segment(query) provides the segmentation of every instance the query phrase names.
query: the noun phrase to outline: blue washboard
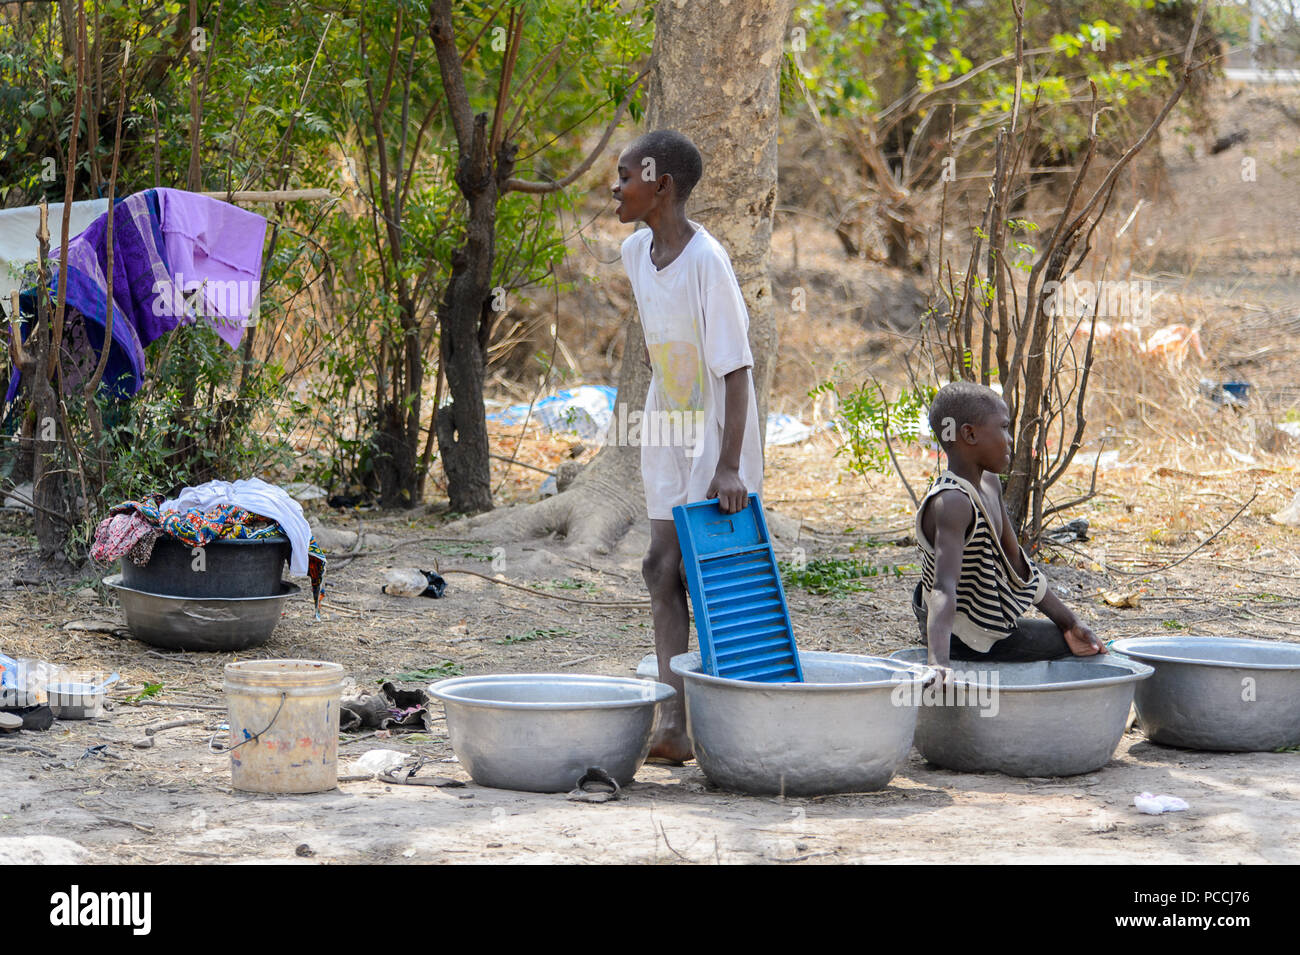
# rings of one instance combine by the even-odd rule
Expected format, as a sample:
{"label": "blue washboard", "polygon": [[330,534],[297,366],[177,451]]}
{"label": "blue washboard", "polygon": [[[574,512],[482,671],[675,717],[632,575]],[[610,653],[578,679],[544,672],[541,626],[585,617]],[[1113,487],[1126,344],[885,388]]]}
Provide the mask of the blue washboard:
{"label": "blue washboard", "polygon": [[718,677],[771,683],[804,681],[776,559],[758,496],[750,493],[748,507],[734,514],[723,514],[716,499],[672,508],[695,618],[697,634],[705,672]]}

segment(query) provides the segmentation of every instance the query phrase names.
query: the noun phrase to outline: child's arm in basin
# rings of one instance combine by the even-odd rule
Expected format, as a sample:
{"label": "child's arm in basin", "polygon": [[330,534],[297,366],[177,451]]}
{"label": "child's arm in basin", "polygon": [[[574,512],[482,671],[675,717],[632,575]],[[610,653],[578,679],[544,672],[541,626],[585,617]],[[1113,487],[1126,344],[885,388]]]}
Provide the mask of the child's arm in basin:
{"label": "child's arm in basin", "polygon": [[923,523],[928,524],[933,520],[933,529],[926,528],[935,546],[935,581],[929,595],[927,627],[928,663],[933,666],[950,668],[950,648],[952,631],[956,610],[956,588],[960,574],[967,530],[974,516],[973,506],[963,493],[946,491],[935,496],[928,506],[928,513],[923,515]]}

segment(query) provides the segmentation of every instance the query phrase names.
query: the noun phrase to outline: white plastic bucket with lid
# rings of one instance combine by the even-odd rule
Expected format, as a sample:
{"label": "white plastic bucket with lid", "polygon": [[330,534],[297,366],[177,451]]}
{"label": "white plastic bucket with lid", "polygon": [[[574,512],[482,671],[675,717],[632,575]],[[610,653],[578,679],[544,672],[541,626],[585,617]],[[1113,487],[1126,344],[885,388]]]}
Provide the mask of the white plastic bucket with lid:
{"label": "white plastic bucket with lid", "polygon": [[258,660],[228,664],[225,669],[225,689],[227,701],[233,788],[243,791],[269,793],[312,793],[336,789],[339,709],[344,671],[340,664],[306,660]]}

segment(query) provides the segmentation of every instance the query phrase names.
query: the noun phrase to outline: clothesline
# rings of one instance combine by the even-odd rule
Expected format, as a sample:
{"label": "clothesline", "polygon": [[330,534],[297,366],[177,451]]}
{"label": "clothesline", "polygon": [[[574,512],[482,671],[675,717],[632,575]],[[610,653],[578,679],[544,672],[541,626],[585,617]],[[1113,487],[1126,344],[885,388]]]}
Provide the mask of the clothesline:
{"label": "clothesline", "polygon": [[[119,199],[114,227],[112,343],[101,386],[124,398],[140,389],[144,371],[144,347],[194,314],[202,316],[232,348],[237,347],[258,308],[266,218],[239,205],[336,199],[327,189],[233,190],[194,193],[171,189],[148,190]],[[68,346],[87,359],[82,373],[89,373],[104,342],[109,306],[107,299],[107,199],[72,203],[69,237],[63,237],[60,218],[59,239],[67,255],[67,306],[84,317],[84,325],[74,326],[81,338]],[[0,211],[0,296],[9,299],[25,278],[16,265],[34,258],[37,221],[45,219],[45,206]],[[16,397],[20,372],[14,368],[4,398],[6,404]],[[51,268],[51,297],[59,281]]]}
{"label": "clothesline", "polygon": [[201,195],[229,202],[266,203],[289,201],[331,200],[336,198],[329,190],[321,188],[262,191],[252,190],[222,191],[204,191]]}

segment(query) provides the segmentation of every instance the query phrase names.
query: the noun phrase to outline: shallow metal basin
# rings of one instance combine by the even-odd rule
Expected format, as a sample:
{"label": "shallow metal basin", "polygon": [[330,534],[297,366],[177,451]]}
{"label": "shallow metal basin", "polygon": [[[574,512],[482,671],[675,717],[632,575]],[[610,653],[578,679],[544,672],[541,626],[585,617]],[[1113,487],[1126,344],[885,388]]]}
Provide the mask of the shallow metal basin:
{"label": "shallow metal basin", "polygon": [[114,591],[122,605],[128,628],[137,639],[155,646],[180,650],[229,651],[259,646],[267,642],[281,617],[286,600],[301,590],[296,584],[282,582],[280,592],[272,596],[232,598],[200,597],[180,597],[150,593],[125,586],[120,575],[104,577],[104,585]]}
{"label": "shallow metal basin", "polygon": [[1135,702],[1142,731],[1154,742],[1195,749],[1233,751],[1269,751],[1300,745],[1300,644],[1241,638],[1174,636],[1117,640],[1112,649],[1154,667],[1155,675],[1136,690]]}
{"label": "shallow metal basin", "polygon": [[103,716],[106,693],[104,688],[87,683],[58,683],[47,686],[48,703],[55,717],[61,720],[93,719]]}
{"label": "shallow metal basin", "polygon": [[[1028,663],[993,663],[978,661],[952,661],[955,678],[949,692],[924,695],[915,736],[916,747],[928,761],[945,768],[967,772],[997,771],[1014,776],[1069,776],[1096,770],[1108,763],[1124,732],[1137,684],[1153,675],[1151,666],[1113,654]],[[895,652],[893,658],[920,664],[927,658],[924,647]]]}
{"label": "shallow metal basin", "polygon": [[698,763],[711,781],[722,788],[753,794],[811,795],[878,790],[886,786],[909,752],[917,718],[915,695],[922,679],[921,670],[889,659],[832,652],[800,651],[805,683],[760,683],[705,675],[698,652],[673,657],[670,668],[684,678],[688,727]]}
{"label": "shallow metal basin", "polygon": [[429,693],[443,702],[452,746],[463,767],[480,786],[538,792],[566,792],[574,789],[580,777],[591,767],[603,769],[623,786],[629,785],[648,754],[659,704],[676,694],[671,686],[637,679],[575,674],[497,674],[446,679],[430,686]]}

